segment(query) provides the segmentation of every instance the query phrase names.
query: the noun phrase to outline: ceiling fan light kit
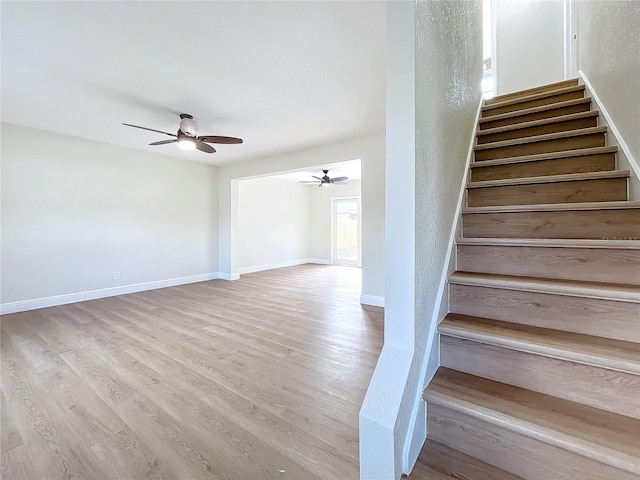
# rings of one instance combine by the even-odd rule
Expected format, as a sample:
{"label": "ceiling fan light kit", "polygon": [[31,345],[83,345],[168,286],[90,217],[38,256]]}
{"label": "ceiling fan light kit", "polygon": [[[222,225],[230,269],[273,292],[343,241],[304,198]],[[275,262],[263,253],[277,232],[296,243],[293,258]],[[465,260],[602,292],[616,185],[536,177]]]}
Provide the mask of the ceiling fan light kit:
{"label": "ceiling fan light kit", "polygon": [[183,137],[184,138],[179,138],[177,141],[178,147],[182,149],[182,150],[189,151],[194,150],[196,149],[196,145],[194,141]]}
{"label": "ceiling fan light kit", "polygon": [[123,125],[162,134],[176,138],[169,140],[163,140],[150,143],[149,145],[154,146],[172,143],[177,143],[179,148],[186,150],[198,150],[207,153],[213,153],[217,151],[208,143],[227,144],[239,144],[244,143],[242,139],[236,137],[216,136],[210,135],[198,136],[199,127],[197,122],[192,115],[182,113],[180,116],[180,125],[176,134],[171,133],[131,124],[123,123]]}

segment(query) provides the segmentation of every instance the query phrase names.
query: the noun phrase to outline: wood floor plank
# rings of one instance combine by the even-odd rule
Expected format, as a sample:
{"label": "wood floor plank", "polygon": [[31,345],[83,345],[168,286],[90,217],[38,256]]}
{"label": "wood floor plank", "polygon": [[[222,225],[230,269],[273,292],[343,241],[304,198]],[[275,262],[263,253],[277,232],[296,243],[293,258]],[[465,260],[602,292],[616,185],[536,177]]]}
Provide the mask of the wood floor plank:
{"label": "wood floor plank", "polygon": [[[67,425],[59,421],[56,405],[52,403],[47,391],[42,384],[36,373],[31,371],[3,335],[2,372],[2,389],[7,399],[10,413],[21,430],[21,435],[29,449],[29,457],[35,471],[40,474],[32,473],[24,478],[50,478],[99,477],[100,471],[92,457],[86,454],[87,449]],[[9,464],[11,471],[24,471],[24,467]]]}
{"label": "wood floor plank", "polygon": [[522,478],[499,469],[454,449],[427,438],[413,471],[408,478],[412,480],[450,479],[465,480],[523,480]]}
{"label": "wood floor plank", "polygon": [[382,344],[382,312],[360,306],[360,269],[307,265],[241,276],[239,282],[211,281],[2,316],[3,381],[2,386],[2,447],[0,463],[2,478],[66,478],[71,474],[81,478],[109,479],[158,478],[275,479],[358,478],[358,412]]}

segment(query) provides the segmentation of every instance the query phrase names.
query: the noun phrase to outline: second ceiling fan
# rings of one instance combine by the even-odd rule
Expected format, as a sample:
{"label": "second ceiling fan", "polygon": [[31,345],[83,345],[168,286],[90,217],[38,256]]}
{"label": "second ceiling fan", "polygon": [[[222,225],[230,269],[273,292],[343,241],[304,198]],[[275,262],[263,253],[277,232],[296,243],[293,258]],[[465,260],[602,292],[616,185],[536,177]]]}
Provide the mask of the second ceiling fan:
{"label": "second ceiling fan", "polygon": [[328,175],[329,170],[327,169],[323,170],[324,176],[320,177],[313,175],[311,176],[317,180],[309,181],[301,181],[298,183],[305,184],[316,184],[320,187],[323,187],[325,185],[350,185],[347,181],[349,177],[343,176],[331,178]]}

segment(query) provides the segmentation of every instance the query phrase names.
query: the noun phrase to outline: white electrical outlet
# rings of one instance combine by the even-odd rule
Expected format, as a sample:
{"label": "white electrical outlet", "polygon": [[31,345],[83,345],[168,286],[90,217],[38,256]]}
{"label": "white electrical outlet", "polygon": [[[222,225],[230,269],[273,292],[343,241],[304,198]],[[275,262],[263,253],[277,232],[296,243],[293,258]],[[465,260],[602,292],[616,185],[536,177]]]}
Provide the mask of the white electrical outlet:
{"label": "white electrical outlet", "polygon": [[115,271],[117,272],[114,272],[113,276],[114,280],[119,280],[121,277],[121,275],[119,271]]}

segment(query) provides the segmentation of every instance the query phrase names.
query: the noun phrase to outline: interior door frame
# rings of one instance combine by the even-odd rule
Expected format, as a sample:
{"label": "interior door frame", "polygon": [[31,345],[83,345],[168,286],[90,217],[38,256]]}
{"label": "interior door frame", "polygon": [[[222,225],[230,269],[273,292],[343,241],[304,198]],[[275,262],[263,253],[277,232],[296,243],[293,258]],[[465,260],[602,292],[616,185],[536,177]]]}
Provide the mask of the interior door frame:
{"label": "interior door frame", "polygon": [[[331,197],[331,261],[333,265],[354,266],[360,268],[362,267],[362,217],[361,196],[353,195],[348,196],[338,197]],[[348,199],[355,199],[357,203],[357,213],[358,217],[357,222],[357,259],[355,265],[345,262],[340,262],[337,258],[337,202],[341,200],[346,200]]]}
{"label": "interior door frame", "polygon": [[497,0],[491,0],[490,5],[491,3],[491,67],[493,79],[493,89],[492,93],[494,97],[498,95],[498,72],[497,49]]}
{"label": "interior door frame", "polygon": [[578,41],[577,37],[578,33],[578,0],[563,0],[564,29],[564,76],[565,80],[578,77]]}

